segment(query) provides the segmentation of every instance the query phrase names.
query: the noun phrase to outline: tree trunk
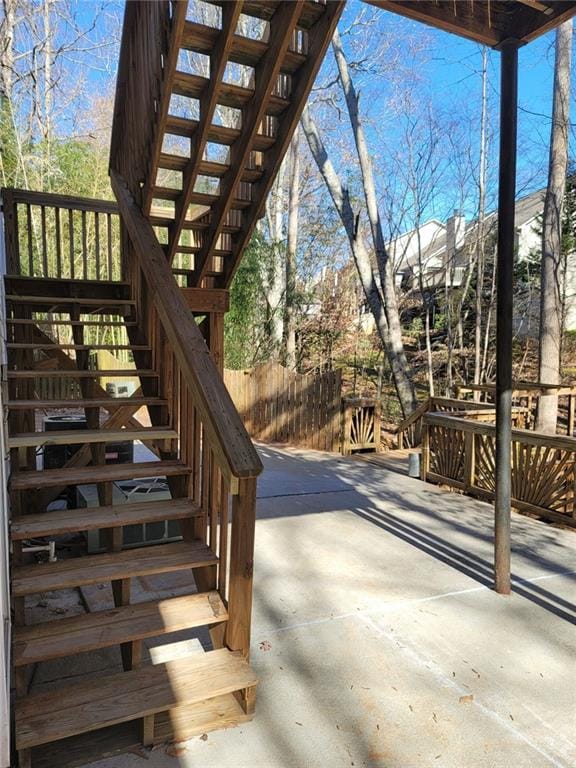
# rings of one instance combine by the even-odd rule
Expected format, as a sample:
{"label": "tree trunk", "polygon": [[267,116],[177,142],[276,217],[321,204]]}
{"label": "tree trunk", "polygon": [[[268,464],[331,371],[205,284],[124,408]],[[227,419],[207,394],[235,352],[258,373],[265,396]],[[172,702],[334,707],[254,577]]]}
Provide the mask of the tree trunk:
{"label": "tree trunk", "polygon": [[[474,384],[480,384],[482,378],[481,367],[482,345],[482,326],[483,296],[485,261],[484,225],[485,211],[486,187],[487,124],[487,49],[484,45],[482,53],[482,98],[480,140],[479,174],[478,181],[478,211],[476,267],[475,333],[474,352]],[[473,399],[478,400],[481,393],[475,391]]]}
{"label": "tree trunk", "polygon": [[[562,228],[564,199],[568,166],[568,150],[572,21],[561,24],[556,33],[555,73],[548,183],[545,200],[543,219],[539,353],[539,380],[546,384],[560,384],[560,350],[563,327],[562,318]],[[550,394],[540,396],[537,421],[537,431],[555,433],[558,413],[558,395]]]}
{"label": "tree trunk", "polygon": [[341,83],[354,136],[362,177],[364,193],[383,297],[383,311],[387,320],[389,347],[393,360],[390,360],[399,397],[404,411],[409,413],[416,408],[417,404],[410,370],[403,345],[401,327],[393,272],[391,263],[385,246],[370,157],[358,108],[359,98],[352,81],[338,31],[333,34],[332,45],[338,68]]}
{"label": "tree trunk", "polygon": [[392,370],[393,377],[401,407],[405,417],[416,408],[416,400],[412,383],[396,353],[396,347],[392,340],[385,311],[385,301],[379,277],[374,271],[369,252],[358,228],[358,217],[353,210],[348,189],[343,186],[328,156],[317,128],[307,109],[304,110],[301,122],[309,147],[334,203],[348,237],[363,292],[376,324],[376,327]]}
{"label": "tree trunk", "polygon": [[299,133],[297,128],[292,138],[290,154],[290,169],[288,197],[288,217],[286,263],[286,276],[285,281],[286,285],[284,331],[285,337],[285,364],[288,369],[296,370],[296,340],[295,317],[296,277],[296,256],[298,237],[298,231],[300,183]]}
{"label": "tree trunk", "polygon": [[271,261],[269,265],[264,287],[267,305],[270,342],[274,356],[280,355],[284,334],[284,312],[283,303],[285,295],[285,253],[283,225],[283,217],[285,197],[284,192],[284,181],[286,166],[286,159],[282,164],[273,188],[273,192],[269,195],[266,206],[266,213],[271,245]]}

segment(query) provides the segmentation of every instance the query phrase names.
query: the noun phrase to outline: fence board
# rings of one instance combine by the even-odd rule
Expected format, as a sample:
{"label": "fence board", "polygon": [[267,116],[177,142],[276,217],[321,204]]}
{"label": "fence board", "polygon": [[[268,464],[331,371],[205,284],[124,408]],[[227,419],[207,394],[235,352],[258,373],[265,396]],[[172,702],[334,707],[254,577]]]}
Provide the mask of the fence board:
{"label": "fence board", "polygon": [[254,369],[238,370],[224,369],[224,381],[251,437],[266,442],[280,442],[327,451],[339,451],[339,419],[341,396],[341,372],[337,370],[315,375],[294,373],[275,363],[269,363]]}

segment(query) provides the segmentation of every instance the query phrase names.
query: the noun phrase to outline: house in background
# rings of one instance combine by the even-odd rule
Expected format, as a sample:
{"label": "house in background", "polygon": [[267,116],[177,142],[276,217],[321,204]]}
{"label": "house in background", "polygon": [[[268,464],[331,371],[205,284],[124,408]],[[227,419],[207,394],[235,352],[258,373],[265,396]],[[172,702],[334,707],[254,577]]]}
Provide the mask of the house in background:
{"label": "house in background", "polygon": [[[428,220],[417,229],[410,230],[388,243],[387,248],[394,265],[395,281],[398,291],[408,297],[418,295],[423,292],[441,295],[448,289],[459,289],[466,280],[468,266],[477,249],[478,225],[477,220],[469,221],[458,210],[445,222],[435,219]],[[541,241],[541,220],[544,208],[545,189],[540,189],[518,200],[516,204],[516,248],[518,263],[524,263],[533,272],[538,270]],[[517,284],[515,327],[517,335],[534,336],[538,335],[540,292],[533,283]],[[568,258],[565,285],[566,331],[576,330],[576,258]],[[489,213],[484,222],[485,253],[487,258],[495,252],[497,232],[497,213]],[[353,292],[360,297],[359,325],[366,334],[375,331],[374,321],[364,301],[358,284]],[[341,270],[343,276],[354,268],[350,263]]]}

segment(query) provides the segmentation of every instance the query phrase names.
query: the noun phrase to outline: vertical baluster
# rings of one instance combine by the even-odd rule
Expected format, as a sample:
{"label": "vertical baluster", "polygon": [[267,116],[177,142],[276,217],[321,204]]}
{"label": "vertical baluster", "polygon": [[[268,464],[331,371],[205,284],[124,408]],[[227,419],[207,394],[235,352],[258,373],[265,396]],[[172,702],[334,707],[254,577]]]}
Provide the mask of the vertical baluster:
{"label": "vertical baluster", "polygon": [[99,215],[97,211],[94,214],[95,238],[95,257],[96,279],[99,280],[104,279],[104,276],[100,274],[100,230]]}
{"label": "vertical baluster", "polygon": [[62,275],[62,254],[61,231],[60,207],[54,207],[55,225],[55,233],[56,255],[56,276],[61,279]]}
{"label": "vertical baluster", "polygon": [[68,213],[69,244],[70,262],[70,275],[71,279],[75,279],[75,262],[74,239],[74,223],[73,210],[69,208]]}
{"label": "vertical baluster", "polygon": [[108,278],[111,282],[114,279],[113,270],[112,238],[112,217],[109,212],[106,219],[107,223],[107,248],[108,270]]}
{"label": "vertical baluster", "polygon": [[28,243],[28,260],[29,276],[33,277],[34,275],[33,243],[33,228],[31,208],[30,204],[26,204],[27,229]]}
{"label": "vertical baluster", "polygon": [[46,207],[42,205],[40,209],[41,213],[41,237],[42,259],[43,277],[49,277],[48,251],[47,244]]}
{"label": "vertical baluster", "polygon": [[86,280],[88,279],[88,258],[87,235],[87,220],[86,211],[82,211],[81,214],[82,238],[82,265],[83,279]]}
{"label": "vertical baluster", "polygon": [[220,472],[211,450],[210,452],[210,536],[209,545],[213,552],[216,553],[218,544],[218,521],[220,502]]}
{"label": "vertical baluster", "polygon": [[228,543],[228,525],[229,503],[229,488],[224,476],[222,476],[220,490],[220,511],[219,542],[219,560],[218,583],[218,590],[221,596],[226,598],[227,592]]}

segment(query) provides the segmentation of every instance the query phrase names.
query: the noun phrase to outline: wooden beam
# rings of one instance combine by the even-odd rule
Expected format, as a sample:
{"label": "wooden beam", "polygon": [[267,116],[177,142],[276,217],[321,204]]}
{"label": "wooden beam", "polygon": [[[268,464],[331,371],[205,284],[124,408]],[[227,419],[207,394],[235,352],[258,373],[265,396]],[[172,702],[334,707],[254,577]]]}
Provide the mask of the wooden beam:
{"label": "wooden beam", "polygon": [[[454,13],[454,6],[437,6],[431,2],[399,2],[395,0],[365,0],[370,4],[380,8],[435,27],[484,44],[490,47],[495,47],[503,40],[496,29],[475,19],[469,3],[458,3],[457,8],[458,14]],[[487,6],[487,3],[475,3],[476,7]]]}
{"label": "wooden beam", "polygon": [[280,124],[275,144],[266,153],[264,157],[265,167],[262,179],[252,187],[252,201],[250,207],[244,212],[245,220],[244,225],[234,240],[232,257],[224,263],[224,274],[222,287],[228,287],[241,260],[244,249],[250,240],[253,231],[282,160],[286,152],[327,49],[345,4],[345,0],[334,0],[326,5],[323,14],[309,32],[310,40],[307,59],[294,78],[290,106],[284,115]]}
{"label": "wooden beam", "polygon": [[231,147],[229,168],[220,183],[220,197],[212,208],[210,224],[204,238],[204,242],[195,264],[196,284],[200,285],[209,265],[227,216],[231,208],[235,190],[242,177],[255,137],[266,114],[267,108],[278,79],[283,61],[289,46],[303,6],[303,0],[297,0],[291,3],[283,3],[278,9],[271,20],[271,32],[267,50],[255,69],[255,89],[251,100],[242,114],[242,131],[240,137]]}
{"label": "wooden beam", "polygon": [[189,308],[192,312],[203,313],[224,313],[229,310],[230,302],[230,296],[229,291],[224,289],[204,288],[182,288],[181,291]]}
{"label": "wooden beam", "polygon": [[43,205],[49,207],[65,208],[102,213],[118,214],[118,206],[114,201],[110,201],[81,197],[13,188],[5,189],[0,190],[3,198],[8,190],[14,203],[27,203],[31,205]]}
{"label": "wooden beam", "polygon": [[262,463],[245,429],[199,330],[192,317],[181,290],[176,282],[163,250],[150,224],[139,209],[122,177],[112,170],[111,182],[119,204],[123,221],[129,234],[165,333],[177,360],[184,380],[190,391],[202,422],[207,441],[224,475],[235,490],[238,478],[257,476],[262,470]]}
{"label": "wooden beam", "polygon": [[168,261],[172,262],[178,243],[187,211],[191,201],[209,133],[218,100],[218,96],[240,14],[242,10],[242,0],[232,3],[227,3],[222,9],[222,26],[215,45],[210,54],[210,77],[200,97],[200,117],[197,129],[192,137],[191,144],[190,160],[187,168],[184,172],[182,190],[176,202],[174,222],[170,229],[167,253]]}
{"label": "wooden beam", "polygon": [[153,145],[150,157],[149,169],[143,194],[143,208],[145,212],[149,213],[152,201],[152,189],[154,185],[161,151],[171,98],[171,85],[177,65],[183,31],[186,20],[186,14],[188,6],[188,0],[176,0],[173,4],[173,14],[168,42],[168,55],[164,64],[161,91],[161,103],[155,125]]}

